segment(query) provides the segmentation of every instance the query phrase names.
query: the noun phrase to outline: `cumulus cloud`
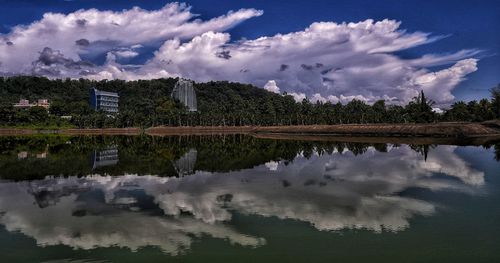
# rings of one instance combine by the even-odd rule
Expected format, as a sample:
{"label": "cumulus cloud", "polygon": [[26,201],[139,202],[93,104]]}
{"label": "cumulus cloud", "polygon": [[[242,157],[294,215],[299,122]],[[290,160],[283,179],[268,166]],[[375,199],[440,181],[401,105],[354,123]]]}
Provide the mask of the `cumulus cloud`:
{"label": "cumulus cloud", "polygon": [[253,9],[241,9],[237,11],[231,11],[224,15],[205,21],[198,19],[194,19],[197,15],[190,12],[190,7],[184,4],[171,3],[158,10],[150,11],[136,7],[118,12],[108,11],[101,11],[96,9],[80,10],[69,14],[53,13],[45,13],[42,19],[26,26],[20,25],[13,28],[11,32],[0,36],[4,43],[0,40],[0,59],[2,63],[0,71],[15,72],[26,72],[38,53],[46,47],[59,51],[67,57],[78,61],[81,55],[91,52],[98,52],[105,53],[118,47],[129,47],[140,44],[147,44],[157,41],[163,42],[167,39],[177,38],[182,39],[189,39],[208,31],[224,31],[249,18],[262,15],[262,11]]}
{"label": "cumulus cloud", "polygon": [[268,91],[275,93],[280,93],[280,90],[276,83],[277,82],[273,80],[269,80],[264,86],[263,88]]}
{"label": "cumulus cloud", "polygon": [[[429,94],[433,95],[432,99],[439,101],[437,102],[450,101],[455,97],[451,94],[451,89],[447,90],[441,87],[454,87],[462,81],[466,75],[473,72],[477,70],[477,60],[472,58],[459,61],[451,67],[446,69],[417,76],[414,80],[414,85],[420,87]],[[440,97],[436,97],[437,94]]]}
{"label": "cumulus cloud", "polygon": [[305,99],[307,98],[305,93],[301,93],[291,92],[287,94],[290,95],[294,98],[294,100],[297,102],[301,102]]}
{"label": "cumulus cloud", "polygon": [[40,54],[37,60],[32,63],[32,74],[34,75],[51,76],[70,75],[72,71],[78,71],[94,67],[94,64],[88,61],[74,61],[73,59],[67,58],[59,51],[55,51],[48,47],[45,47]]}
{"label": "cumulus cloud", "polygon": [[[250,83],[267,88],[272,87],[268,80],[273,80],[280,89],[292,95],[298,100],[306,96],[316,101],[346,102],[355,98],[369,102],[384,99],[395,103],[408,101],[417,95],[420,90],[424,90],[430,98],[439,103],[450,103],[454,98],[451,92],[468,74],[476,70],[477,59],[469,58],[479,51],[461,51],[441,56],[437,55],[428,55],[418,59],[404,60],[391,52],[398,51],[428,43],[437,40],[424,33],[407,33],[399,28],[400,23],[392,20],[377,21],[367,20],[359,23],[314,23],[303,31],[269,37],[241,41],[234,43],[230,42],[230,35],[226,33],[207,32],[186,43],[176,39],[166,41],[156,53],[154,58],[141,68],[138,72],[153,72],[159,69],[199,81],[220,80],[229,80]],[[426,67],[449,64],[456,63],[452,67],[436,72],[429,71]]]}
{"label": "cumulus cloud", "polygon": [[[189,6],[173,3],[153,12],[137,8],[116,12],[94,10],[81,10],[67,15],[48,13],[40,20],[26,26],[16,26],[11,33],[1,36],[0,47],[0,72],[16,72],[31,71],[31,65],[38,53],[46,47],[57,50],[68,58],[78,62],[84,56],[113,53],[116,59],[85,73],[86,77],[95,79],[116,78],[128,80],[175,76],[180,76],[198,81],[225,80],[254,84],[274,92],[288,92],[298,101],[306,97],[314,101],[346,102],[355,98],[371,103],[381,98],[396,103],[408,102],[422,90],[439,105],[450,103],[454,98],[451,91],[470,74],[477,70],[477,59],[473,58],[480,50],[460,50],[454,53],[440,54],[426,54],[419,58],[408,59],[398,56],[395,52],[434,42],[446,36],[435,36],[421,32],[408,32],[400,27],[400,22],[387,19],[379,21],[368,20],[352,23],[318,22],[300,31],[237,41],[224,31],[250,18],[262,15],[263,11],[252,9],[241,9],[207,21],[195,20]],[[150,44],[160,43],[152,59],[145,63],[131,68],[116,61],[141,55],[133,46]],[[59,75],[76,76],[82,71],[60,71]],[[431,72],[431,66],[451,67]]]}

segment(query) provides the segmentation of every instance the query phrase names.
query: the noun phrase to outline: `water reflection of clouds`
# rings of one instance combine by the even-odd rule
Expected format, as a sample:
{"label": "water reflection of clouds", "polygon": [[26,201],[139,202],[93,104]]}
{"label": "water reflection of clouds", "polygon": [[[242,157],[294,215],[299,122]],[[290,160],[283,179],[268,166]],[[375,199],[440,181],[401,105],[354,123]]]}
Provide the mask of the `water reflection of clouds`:
{"label": "water reflection of clouds", "polygon": [[[115,180],[109,177],[99,177],[95,176],[82,179],[73,178],[63,179],[48,179],[53,185],[43,184],[41,191],[50,191],[57,194],[44,197],[49,199],[57,196],[57,200],[42,208],[32,198],[33,189],[37,187],[38,182],[0,183],[0,211],[6,212],[0,217],[0,222],[10,231],[18,231],[35,239],[40,246],[57,245],[61,244],[80,249],[90,249],[100,247],[126,247],[134,251],[142,247],[149,246],[159,247],[163,252],[175,255],[190,247],[193,238],[205,235],[215,238],[226,239],[231,243],[247,246],[258,246],[265,243],[264,239],[242,234],[223,224],[209,224],[188,216],[171,217],[161,216],[156,216],[143,212],[135,212],[134,199],[130,198],[116,197],[116,192],[125,189],[136,188],[126,185],[142,179],[134,176],[127,176],[126,180]],[[102,190],[106,195],[106,203],[101,203],[97,200],[89,200],[81,197],[86,194],[97,189]]]}
{"label": "water reflection of clouds", "polygon": [[[269,176],[268,165],[250,170],[235,172],[232,176],[199,174],[178,182],[174,181],[169,182],[169,193],[156,192],[149,190],[166,214],[176,215],[183,211],[188,211],[198,218],[206,222],[215,222],[231,219],[228,208],[247,214],[255,214],[265,216],[274,216],[284,219],[294,219],[311,223],[319,230],[338,230],[346,228],[367,229],[375,231],[389,230],[398,231],[408,227],[408,220],[416,215],[431,215],[435,209],[434,204],[424,201],[397,195],[403,191],[414,187],[436,190],[472,191],[484,183],[484,174],[471,168],[453,152],[454,147],[438,147],[428,159],[429,167],[421,156],[407,147],[401,147],[386,153],[371,151],[356,157],[349,153],[319,156],[314,154],[309,160],[299,155],[288,167],[282,164]],[[447,176],[436,176],[435,171]],[[225,197],[226,202],[221,202],[221,197]]]}
{"label": "water reflection of clouds", "polygon": [[[88,249],[96,247],[121,246],[134,250],[147,245],[157,246],[167,253],[176,254],[190,246],[193,237],[205,235],[228,240],[232,243],[251,246],[258,246],[264,243],[264,239],[240,233],[223,223],[232,219],[232,211],[247,214],[298,220],[310,223],[319,230],[366,229],[379,232],[383,230],[398,231],[408,227],[410,218],[420,215],[430,215],[435,212],[435,203],[397,194],[412,188],[422,188],[434,191],[445,190],[472,192],[484,183],[484,174],[474,169],[464,160],[454,153],[455,147],[441,146],[431,151],[426,161],[417,153],[405,145],[385,153],[379,153],[370,148],[366,154],[354,157],[350,152],[319,155],[314,153],[309,159],[300,154],[292,163],[276,162],[229,174],[200,172],[180,178],[168,178],[128,175],[116,177],[94,175],[82,178],[49,178],[37,181],[0,183],[0,211],[4,213],[0,220],[9,231],[19,231],[36,239],[39,245],[63,244],[76,248]],[[153,216],[142,208],[136,196],[131,194],[141,190],[158,205],[166,216]],[[90,193],[101,193],[101,198],[92,198]]]}

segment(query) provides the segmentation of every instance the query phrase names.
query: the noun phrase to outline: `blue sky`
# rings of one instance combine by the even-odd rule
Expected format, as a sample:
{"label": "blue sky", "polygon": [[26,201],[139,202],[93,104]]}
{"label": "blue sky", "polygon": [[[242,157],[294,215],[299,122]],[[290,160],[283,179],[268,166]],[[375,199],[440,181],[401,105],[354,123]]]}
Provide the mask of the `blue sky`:
{"label": "blue sky", "polygon": [[[419,69],[425,69],[427,73],[437,72],[452,67],[453,63],[468,58],[477,59],[477,70],[467,70],[461,73],[461,81],[443,80],[428,88],[438,102],[449,103],[451,99],[445,95],[449,91],[454,96],[453,100],[462,99],[467,100],[488,97],[488,89],[500,82],[500,1],[368,1],[364,0],[354,1],[263,1],[259,0],[247,1],[222,0],[218,1],[183,1],[192,7],[190,12],[198,15],[197,19],[204,21],[225,15],[229,11],[243,8],[264,11],[239,21],[234,21],[213,31],[230,34],[230,38],[218,48],[223,50],[228,44],[235,43],[243,39],[254,40],[260,37],[300,32],[316,22],[330,22],[334,23],[351,22],[355,23],[373,18],[374,22],[390,19],[402,22],[398,30],[404,30],[408,33],[421,32],[430,33],[425,44],[417,44],[398,50],[390,50],[390,55],[402,60],[409,60],[432,54],[442,56],[453,54],[462,50],[469,50],[469,53],[446,63],[429,63],[420,65],[413,72],[404,74],[414,76]],[[17,25],[24,25],[28,26],[48,12],[69,14],[80,9],[114,10],[119,12],[137,6],[146,10],[161,10],[169,1],[110,1],[96,0],[10,1],[0,0],[0,32],[6,38],[12,39],[11,28]],[[279,86],[278,90],[303,94],[310,98],[319,93],[319,98],[326,100],[330,94],[336,101],[342,94],[345,98],[359,95],[367,97],[381,98],[385,95],[404,99],[411,95],[391,91],[381,91],[380,88],[367,86],[365,90],[350,86],[343,87],[317,84],[308,76],[300,77],[301,83],[287,77],[277,76],[274,82],[265,82],[274,79],[273,75],[255,73],[252,77],[255,81],[250,81],[245,78],[230,78],[235,73],[229,72],[222,76],[208,74],[209,69],[197,74],[191,73],[186,76],[201,81],[211,78],[247,82],[260,86],[274,87]],[[170,37],[142,41],[139,55],[118,57],[115,61],[121,71],[133,70],[152,60],[160,47]],[[50,47],[54,53],[65,57],[65,66],[70,59],[79,64],[79,59],[88,60],[98,66],[110,60],[106,53],[111,49],[98,47],[84,51],[76,51],[78,58],[61,48]],[[128,47],[117,40],[113,50],[125,51]],[[181,43],[189,43],[198,33],[180,39]],[[402,84],[391,80],[382,79],[389,85],[397,85],[399,89]],[[17,67],[13,70],[2,70],[17,73],[21,68],[26,75],[26,67]],[[296,64],[309,66],[312,62],[297,61]],[[152,65],[140,69],[144,72],[153,69]],[[183,75],[180,65],[175,74]],[[441,83],[448,88],[441,90],[437,86]],[[348,78],[349,82],[358,83],[357,79]],[[320,85],[308,91],[307,86]],[[8,59],[4,59],[2,66],[8,65]],[[438,41],[429,41],[433,37],[439,37]],[[282,57],[277,57],[275,62],[279,64]],[[290,62],[280,64],[294,67]],[[447,98],[440,99],[440,91]],[[342,78],[335,83],[347,82]],[[105,40],[98,40],[90,43],[100,43]],[[253,70],[241,68],[240,72]],[[167,72],[173,74],[169,68],[165,67]],[[45,67],[39,74],[48,71]],[[231,50],[230,54],[236,54],[236,50]],[[37,54],[43,51],[38,47]],[[334,76],[322,79],[334,79]],[[51,37],[37,34],[41,37]],[[158,24],[165,23],[160,20]]]}

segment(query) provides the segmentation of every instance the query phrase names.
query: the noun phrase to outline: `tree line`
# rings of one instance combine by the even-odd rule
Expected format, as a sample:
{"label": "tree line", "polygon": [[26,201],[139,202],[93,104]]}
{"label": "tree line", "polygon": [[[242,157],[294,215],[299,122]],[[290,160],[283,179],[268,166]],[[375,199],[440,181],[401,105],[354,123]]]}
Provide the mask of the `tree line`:
{"label": "tree line", "polygon": [[[164,125],[173,126],[189,126],[200,125],[204,126],[281,125],[344,124],[359,123],[426,123],[448,121],[458,121],[477,122],[500,118],[500,85],[491,89],[491,98],[467,102],[455,102],[441,113],[437,113],[433,110],[434,102],[427,99],[423,91],[406,105],[392,105],[380,100],[371,104],[355,99],[345,104],[340,103],[320,102],[313,103],[306,99],[298,103],[288,94],[276,94],[251,85],[221,81],[194,84],[198,102],[198,112],[190,112],[180,103],[172,99],[170,95],[177,80],[173,78],[163,79],[130,81],[118,80],[59,79],[51,80],[43,77],[25,76],[14,77],[0,78],[0,126],[30,125],[37,124],[41,126],[58,126],[71,125],[82,128],[123,127],[147,127]],[[111,117],[103,112],[95,112],[89,106],[89,90],[93,87],[106,91],[116,92],[120,95],[119,114]],[[51,104],[49,111],[35,107],[28,110],[15,110],[12,105],[20,99],[38,100],[42,98],[49,99]],[[59,116],[72,116],[71,120],[62,120]]]}

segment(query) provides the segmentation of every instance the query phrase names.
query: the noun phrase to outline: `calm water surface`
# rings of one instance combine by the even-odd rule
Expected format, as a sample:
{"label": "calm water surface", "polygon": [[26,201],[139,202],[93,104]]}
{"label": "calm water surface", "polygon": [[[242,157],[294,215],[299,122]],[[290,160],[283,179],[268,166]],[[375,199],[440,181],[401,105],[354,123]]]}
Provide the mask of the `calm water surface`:
{"label": "calm water surface", "polygon": [[483,146],[407,145],[270,140],[239,136],[166,137],[0,137],[0,254],[2,262],[500,262],[500,162],[500,144]]}

